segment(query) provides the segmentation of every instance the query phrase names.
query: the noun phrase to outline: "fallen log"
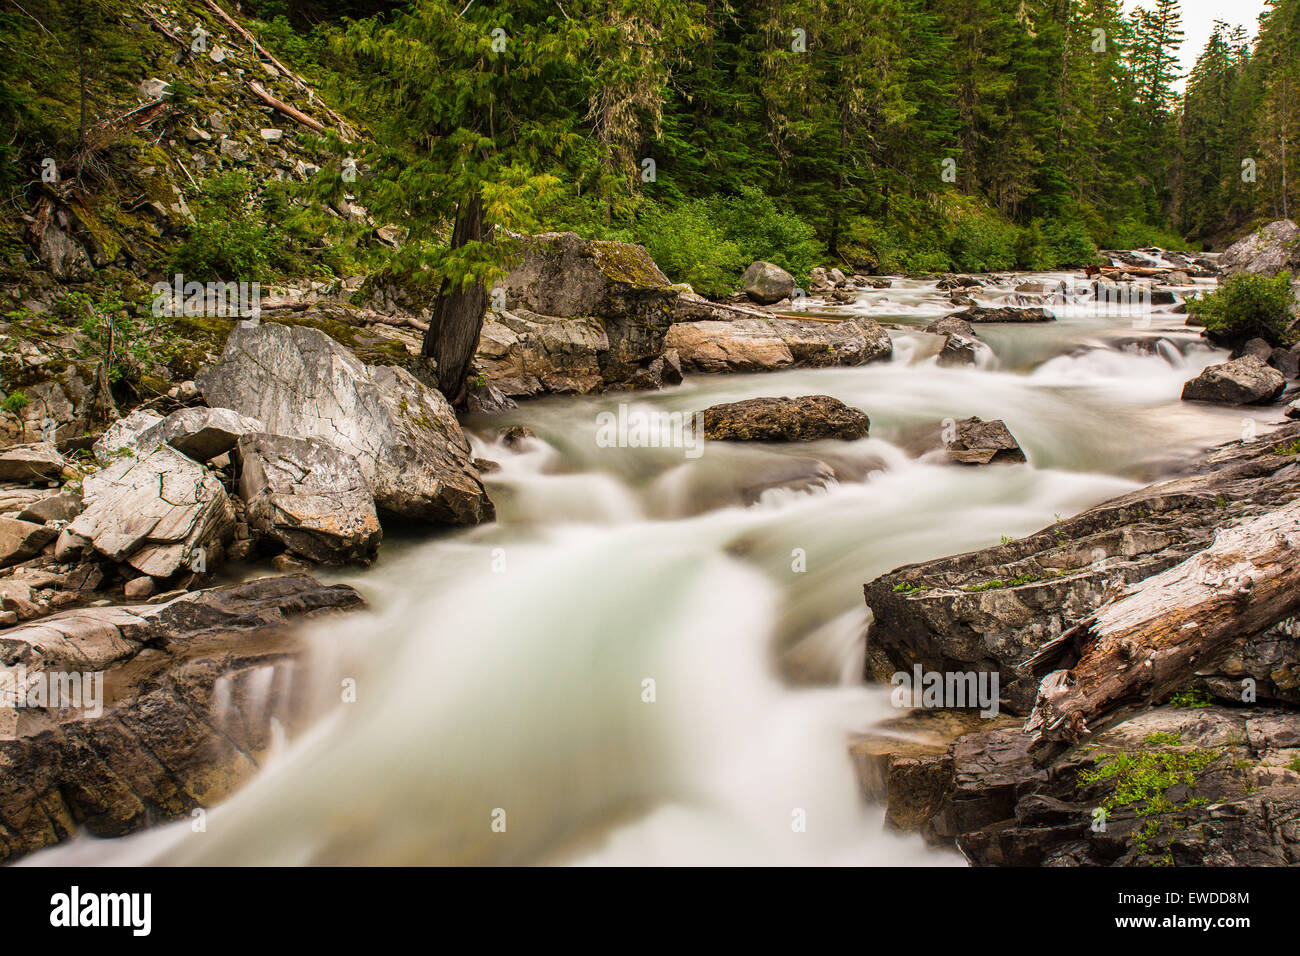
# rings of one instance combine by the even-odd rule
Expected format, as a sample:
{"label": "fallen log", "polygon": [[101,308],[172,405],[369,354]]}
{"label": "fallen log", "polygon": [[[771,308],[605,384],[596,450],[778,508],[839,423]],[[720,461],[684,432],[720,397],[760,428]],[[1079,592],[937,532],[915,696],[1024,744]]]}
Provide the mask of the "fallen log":
{"label": "fallen log", "polygon": [[324,132],[325,128],[323,124],[297,109],[273,96],[255,82],[249,82],[248,86],[253,93],[266,104],[292,118],[304,125],[318,132]]}
{"label": "fallen log", "polygon": [[1035,738],[1029,750],[1040,765],[1099,728],[1128,705],[1157,704],[1186,685],[1199,664],[1210,661],[1240,635],[1261,632],[1300,611],[1300,499],[1285,506],[1233,528],[1219,531],[1210,547],[1162,573],[1144,579],[1065,632],[1021,668],[1032,673],[1045,658],[1077,650],[1078,658],[1071,668],[1051,671],[1041,680],[1035,705],[1023,730]]}

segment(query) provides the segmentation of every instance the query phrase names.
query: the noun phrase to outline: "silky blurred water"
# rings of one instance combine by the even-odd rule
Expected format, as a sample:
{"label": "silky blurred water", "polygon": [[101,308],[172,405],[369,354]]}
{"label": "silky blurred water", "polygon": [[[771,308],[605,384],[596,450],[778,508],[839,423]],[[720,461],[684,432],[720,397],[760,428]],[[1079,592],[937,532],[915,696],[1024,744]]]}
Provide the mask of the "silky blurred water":
{"label": "silky blurred water", "polygon": [[[883,689],[863,684],[864,582],[901,564],[982,547],[1028,533],[1168,472],[1202,447],[1241,436],[1245,418],[1267,425],[1280,417],[1275,409],[1221,409],[1179,401],[1182,383],[1225,355],[1206,348],[1177,316],[1162,311],[1137,319],[1098,314],[1085,298],[1057,308],[1057,323],[977,327],[997,358],[985,368],[938,368],[939,339],[919,330],[953,308],[932,283],[899,279],[892,289],[866,292],[848,309],[891,325],[896,357],[887,364],[754,375],[696,376],[661,392],[542,399],[469,427],[477,455],[502,464],[488,479],[500,519],[493,525],[418,539],[390,535],[374,568],[335,575],[365,592],[373,610],[313,627],[315,678],[326,687],[354,678],[358,699],[329,706],[312,729],[283,745],[252,782],[208,816],[204,833],[184,821],[118,841],[77,840],[32,857],[28,863],[342,864],[952,864],[961,857],[882,830],[882,808],[862,802],[846,748],[849,737],[897,714]],[[697,458],[678,448],[601,447],[600,412],[685,412],[747,397],[828,394],[869,413],[868,440],[784,445],[708,444]],[[1028,464],[979,468],[949,466],[935,450],[942,421],[972,416],[1003,419],[1028,454]],[[973,294],[980,304],[1003,305],[1026,278],[1078,281],[1076,275],[1014,276]],[[537,436],[509,449],[495,434],[509,424],[526,424]]]}

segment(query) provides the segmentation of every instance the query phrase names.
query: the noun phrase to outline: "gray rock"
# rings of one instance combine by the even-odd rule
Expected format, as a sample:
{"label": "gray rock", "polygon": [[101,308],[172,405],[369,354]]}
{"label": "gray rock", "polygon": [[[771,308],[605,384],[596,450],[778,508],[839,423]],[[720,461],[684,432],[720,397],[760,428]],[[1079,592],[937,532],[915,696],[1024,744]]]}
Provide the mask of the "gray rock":
{"label": "gray rock", "polygon": [[1226,274],[1245,272],[1259,273],[1271,276],[1284,270],[1296,273],[1300,264],[1300,250],[1295,249],[1300,231],[1295,223],[1289,219],[1275,221],[1234,243],[1223,253],[1218,262],[1219,268]]}
{"label": "gray rock", "polygon": [[67,534],[89,540],[96,550],[112,560],[128,563],[142,573],[165,580],[184,568],[208,567],[219,561],[222,547],[234,531],[234,513],[220,481],[208,470],[169,446],[162,446],[141,458],[125,458],[87,477],[83,484],[85,510],[66,529]]}
{"label": "gray rock", "polygon": [[840,322],[819,322],[773,317],[767,319],[747,318],[730,321],[701,321],[674,324],[665,339],[665,346],[677,352],[684,369],[705,372],[746,371],[765,371],[794,366],[853,366],[891,358],[892,348],[888,333],[869,317],[853,317]]}
{"label": "gray rock", "polygon": [[124,596],[127,601],[143,601],[154,594],[156,587],[154,580],[146,574],[126,582],[124,586]]}
{"label": "gray rock", "polygon": [[609,350],[609,340],[602,322],[595,317],[557,318],[520,309],[514,312],[489,313],[482,328],[476,358],[491,383],[507,396],[530,396],[544,393],[583,394],[599,391],[606,385],[600,364],[601,356]]}
{"label": "gray rock", "polygon": [[795,290],[795,280],[787,271],[772,263],[764,261],[756,261],[747,268],[741,278],[741,289],[751,300],[760,304],[769,305],[790,297]]}
{"label": "gray rock", "polygon": [[1293,419],[1300,419],[1300,400],[1296,400],[1287,405],[1284,411],[1285,418]]}
{"label": "gray rock", "polygon": [[239,439],[238,450],[242,465],[239,489],[246,506],[247,523],[253,529],[280,542],[287,550],[319,564],[369,563],[379,548],[381,530],[372,495],[355,461],[330,445],[315,439],[301,439],[264,434],[247,434]]}
{"label": "gray rock", "polygon": [[162,425],[161,440],[198,462],[206,462],[231,450],[243,435],[263,431],[263,423],[226,408],[193,407],[178,410],[167,416]]}
{"label": "gray rock", "polygon": [[759,398],[712,406],[702,411],[705,437],[711,440],[744,441],[811,441],[830,438],[853,441],[867,436],[870,423],[867,415],[829,396],[816,395],[796,398]]}
{"label": "gray rock", "polygon": [[93,454],[102,465],[108,465],[125,453],[132,455],[146,454],[162,444],[163,417],[145,409],[136,409],[126,416],[112,423],[105,432],[93,445]]}
{"label": "gray rock", "polygon": [[84,508],[81,493],[66,490],[59,493],[45,497],[29,505],[21,511],[18,517],[23,520],[41,524],[72,521]]}
{"label": "gray rock", "polygon": [[0,568],[24,561],[39,555],[45,547],[57,537],[56,531],[43,525],[7,517],[0,517]]}
{"label": "gray rock", "polygon": [[1270,367],[1254,355],[1246,355],[1228,362],[1208,367],[1198,376],[1185,384],[1181,396],[1183,400],[1212,402],[1233,405],[1261,404],[1273,401],[1285,390],[1286,380],[1282,373]]}
{"label": "gray rock", "polygon": [[1300,377],[1300,355],[1294,351],[1275,347],[1265,359],[1266,363],[1281,372],[1286,378],[1295,379]]}
{"label": "gray rock", "polygon": [[13,446],[0,452],[0,481],[29,483],[44,482],[61,477],[65,464],[64,460],[52,442],[39,442],[30,444]]}
{"label": "gray rock", "polygon": [[474,524],[494,517],[494,510],[481,479],[472,466],[469,445],[447,400],[400,368],[367,365],[319,330],[265,323],[255,327],[236,326],[227,343],[221,363],[202,372],[196,380],[210,406],[230,408],[262,422],[269,433],[319,438],[355,458],[379,508],[407,517],[451,524]]}

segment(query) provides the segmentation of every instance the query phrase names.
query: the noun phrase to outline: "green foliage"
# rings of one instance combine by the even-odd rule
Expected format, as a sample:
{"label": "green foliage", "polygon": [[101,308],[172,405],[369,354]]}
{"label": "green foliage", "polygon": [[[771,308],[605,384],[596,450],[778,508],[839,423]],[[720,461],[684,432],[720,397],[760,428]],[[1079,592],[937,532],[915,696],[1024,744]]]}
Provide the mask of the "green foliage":
{"label": "green foliage", "polygon": [[1284,345],[1291,319],[1290,309],[1296,304],[1289,273],[1284,272],[1272,277],[1251,273],[1239,273],[1227,277],[1215,291],[1187,302],[1187,313],[1200,317],[1207,331],[1235,339],[1263,338],[1275,345]]}
{"label": "green foliage", "polygon": [[1169,701],[1172,706],[1185,709],[1197,709],[1209,707],[1212,703],[1210,696],[1206,691],[1200,688],[1188,688],[1174,694]]}
{"label": "green foliage", "polygon": [[0,410],[13,415],[18,416],[21,411],[30,405],[30,400],[24,392],[20,391],[14,391],[5,397],[4,401],[0,405]]}
{"label": "green foliage", "polygon": [[1166,791],[1177,784],[1195,785],[1196,776],[1221,756],[1221,751],[1192,749],[1187,751],[1165,750],[1114,753],[1100,758],[1094,767],[1079,771],[1078,782],[1082,786],[1104,783],[1114,784],[1102,805],[1108,810],[1141,804],[1137,812],[1139,816],[1150,816],[1171,812],[1176,809],[1165,796]]}
{"label": "green foliage", "polygon": [[247,173],[231,170],[219,174],[203,182],[196,204],[196,220],[171,260],[171,270],[185,276],[187,281],[224,281],[263,282],[271,278],[273,265],[283,258],[284,241],[279,229],[266,223],[261,199],[254,194],[254,182]]}
{"label": "green foliage", "polygon": [[97,299],[86,293],[70,291],[58,304],[57,309],[63,316],[74,321],[86,340],[81,350],[82,357],[101,361],[107,370],[107,377],[111,384],[138,380],[141,369],[153,362],[164,359],[176,348],[175,334],[170,331],[164,318],[154,316],[135,302],[129,302],[111,293]]}

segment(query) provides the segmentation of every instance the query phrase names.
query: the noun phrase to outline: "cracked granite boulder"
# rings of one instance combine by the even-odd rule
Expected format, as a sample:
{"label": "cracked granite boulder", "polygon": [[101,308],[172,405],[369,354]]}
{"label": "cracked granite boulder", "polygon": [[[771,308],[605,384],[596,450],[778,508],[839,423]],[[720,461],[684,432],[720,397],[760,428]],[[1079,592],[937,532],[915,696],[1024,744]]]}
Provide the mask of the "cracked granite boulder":
{"label": "cracked granite boulder", "polygon": [[271,323],[251,327],[237,326],[229,336],[221,362],[205,370],[195,379],[208,404],[229,409],[262,422],[266,432],[292,437],[320,439],[355,459],[379,509],[404,517],[453,525],[473,524],[494,518],[494,508],[471,458],[470,448],[452,409],[441,394],[423,384],[406,370],[387,366],[368,366],[320,330]]}
{"label": "cracked granite boulder", "polygon": [[332,446],[315,439],[298,439],[261,433],[242,436],[238,445],[241,462],[240,495],[245,500],[248,525],[254,530],[279,542],[290,552],[320,564],[368,563],[378,551],[382,533],[372,496],[355,461]]}
{"label": "cracked granite boulder", "polygon": [[104,469],[87,476],[83,485],[84,510],[64,531],[72,541],[86,542],[109,559],[125,563],[154,578],[165,579],[188,567],[198,570],[219,558],[234,529],[234,512],[220,480],[206,468],[169,446],[160,446],[142,458],[126,455]]}

